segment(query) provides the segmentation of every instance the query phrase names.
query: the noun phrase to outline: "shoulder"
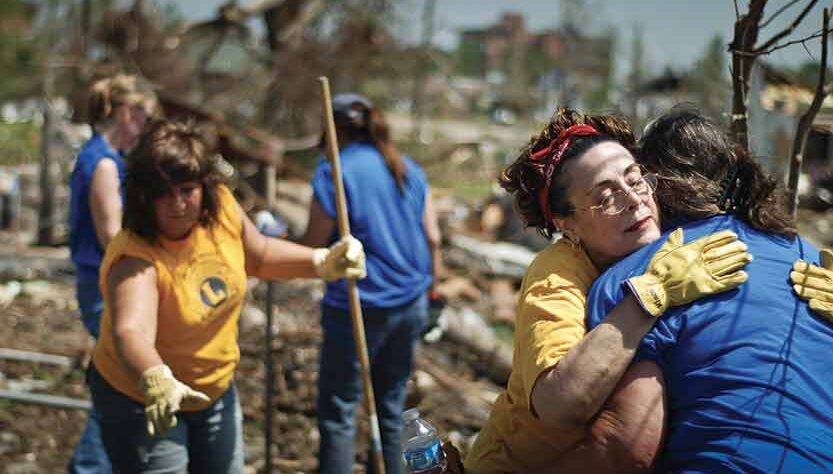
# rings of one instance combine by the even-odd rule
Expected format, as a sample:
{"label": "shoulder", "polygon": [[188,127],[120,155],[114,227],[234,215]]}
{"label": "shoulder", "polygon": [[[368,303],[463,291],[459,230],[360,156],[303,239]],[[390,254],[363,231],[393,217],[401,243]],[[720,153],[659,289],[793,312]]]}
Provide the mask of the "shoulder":
{"label": "shoulder", "polygon": [[536,287],[543,289],[567,288],[574,287],[585,293],[598,273],[586,255],[581,249],[572,247],[565,239],[561,239],[538,253],[529,267],[525,279],[525,286],[529,289]]}
{"label": "shoulder", "polygon": [[242,217],[239,205],[231,190],[224,184],[217,184],[216,189],[218,212],[218,219],[221,224],[229,228],[235,233],[239,234],[242,230]]}
{"label": "shoulder", "polygon": [[111,270],[108,275],[108,279],[112,282],[142,275],[154,276],[155,272],[154,265],[150,262],[140,258],[129,256],[125,256],[112,264]]}
{"label": "shoulder", "polygon": [[121,229],[111,241],[107,249],[107,254],[122,255],[129,255],[147,259],[151,259],[154,253],[154,246],[146,240],[130,230],[126,229]]}

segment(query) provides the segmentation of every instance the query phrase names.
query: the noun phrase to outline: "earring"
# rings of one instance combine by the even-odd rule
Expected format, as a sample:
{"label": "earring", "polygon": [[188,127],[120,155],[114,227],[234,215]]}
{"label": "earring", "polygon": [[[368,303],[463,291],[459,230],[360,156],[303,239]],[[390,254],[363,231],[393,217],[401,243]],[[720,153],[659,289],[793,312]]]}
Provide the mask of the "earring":
{"label": "earring", "polygon": [[581,245],[580,241],[580,237],[577,236],[571,233],[564,232],[564,236],[568,241],[573,249],[578,249]]}

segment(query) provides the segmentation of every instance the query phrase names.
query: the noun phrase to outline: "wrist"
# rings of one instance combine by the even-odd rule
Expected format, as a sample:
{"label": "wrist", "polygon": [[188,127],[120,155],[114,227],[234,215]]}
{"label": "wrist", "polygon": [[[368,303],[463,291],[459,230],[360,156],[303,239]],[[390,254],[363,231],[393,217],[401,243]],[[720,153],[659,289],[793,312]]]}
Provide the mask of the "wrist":
{"label": "wrist", "polygon": [[174,377],[169,367],[164,364],[159,364],[145,370],[141,375],[139,383],[140,389],[143,393],[154,390],[163,385],[170,382]]}
{"label": "wrist", "polygon": [[648,314],[653,317],[660,317],[669,306],[667,293],[662,285],[655,276],[648,274],[644,274],[626,280],[625,285],[633,295],[640,307]]}
{"label": "wrist", "polygon": [[313,250],[312,259],[312,263],[316,274],[319,278],[323,278],[324,268],[324,263],[329,253],[329,248],[317,248]]}

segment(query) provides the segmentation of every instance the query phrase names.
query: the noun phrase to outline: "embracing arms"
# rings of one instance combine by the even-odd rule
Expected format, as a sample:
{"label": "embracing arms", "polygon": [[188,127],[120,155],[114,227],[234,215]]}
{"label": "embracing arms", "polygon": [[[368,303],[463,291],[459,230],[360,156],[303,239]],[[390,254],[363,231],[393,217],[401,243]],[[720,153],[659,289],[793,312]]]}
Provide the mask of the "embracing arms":
{"label": "embracing arms", "polygon": [[628,283],[631,290],[597,327],[592,330],[551,369],[541,374],[533,388],[531,396],[532,408],[542,422],[560,430],[582,430],[598,412],[626,370],[642,338],[653,326],[654,318],[670,307],[685,304],[704,296],[732,289],[746,281],[747,275],[741,270],[752,258],[734,233],[727,231],[717,232],[687,244],[683,244],[683,230],[677,229],[653,256],[644,274],[630,279]]}

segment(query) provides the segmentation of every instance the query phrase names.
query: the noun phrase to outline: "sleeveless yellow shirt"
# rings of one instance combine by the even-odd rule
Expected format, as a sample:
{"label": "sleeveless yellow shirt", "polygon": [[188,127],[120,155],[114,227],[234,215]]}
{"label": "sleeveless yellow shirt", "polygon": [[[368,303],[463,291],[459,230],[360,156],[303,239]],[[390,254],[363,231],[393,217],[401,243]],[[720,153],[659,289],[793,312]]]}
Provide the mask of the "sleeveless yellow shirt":
{"label": "sleeveless yellow shirt", "polygon": [[587,293],[598,273],[584,251],[570,244],[563,238],[539,253],[528,268],[520,291],[515,326],[512,370],[505,390],[496,400],[487,421],[478,435],[464,463],[467,471],[478,474],[497,474],[543,470],[583,438],[586,430],[560,431],[549,428],[539,421],[531,407],[532,390],[541,374],[552,368],[585,336],[586,328],[584,320]]}
{"label": "sleeveless yellow shirt", "polygon": [[[178,380],[199,391],[206,393],[213,401],[220,397],[230,385],[239,360],[238,331],[237,324],[246,287],[245,258],[242,239],[242,222],[235,199],[225,185],[218,188],[219,208],[218,222],[210,227],[196,226],[187,238],[180,241],[171,241],[162,237],[153,245],[130,231],[122,230],[109,245],[101,267],[100,282],[104,299],[104,308],[99,339],[93,354],[93,361],[97,370],[111,386],[136,401],[145,402],[137,381],[123,365],[116,351],[112,331],[111,301],[106,289],[108,276],[113,265],[123,257],[134,257],[152,264],[156,272],[158,297],[157,330],[155,348]],[[209,403],[183,407],[186,411],[204,409]]]}

